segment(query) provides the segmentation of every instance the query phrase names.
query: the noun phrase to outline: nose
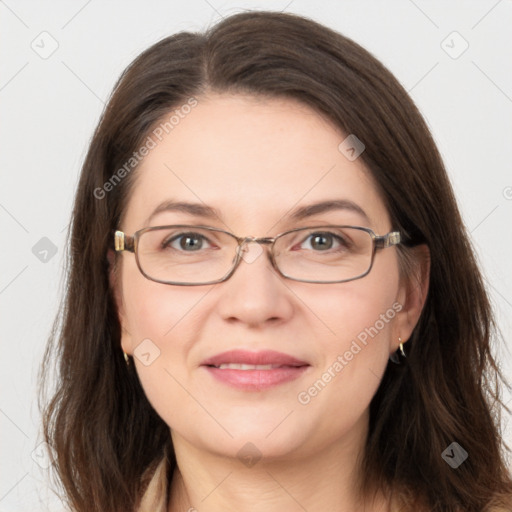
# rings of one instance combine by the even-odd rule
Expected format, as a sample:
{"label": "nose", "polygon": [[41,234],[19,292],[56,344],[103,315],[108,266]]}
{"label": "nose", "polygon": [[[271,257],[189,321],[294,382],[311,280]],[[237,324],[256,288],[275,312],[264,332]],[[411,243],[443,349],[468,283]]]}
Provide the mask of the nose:
{"label": "nose", "polygon": [[269,253],[265,246],[251,240],[247,240],[240,247],[240,261],[233,274],[228,280],[217,285],[218,295],[217,307],[219,313],[224,319],[233,323],[237,321],[248,325],[255,326],[270,322],[277,322],[289,319],[293,313],[293,301],[292,293],[283,282],[284,278],[279,275],[272,265]]}

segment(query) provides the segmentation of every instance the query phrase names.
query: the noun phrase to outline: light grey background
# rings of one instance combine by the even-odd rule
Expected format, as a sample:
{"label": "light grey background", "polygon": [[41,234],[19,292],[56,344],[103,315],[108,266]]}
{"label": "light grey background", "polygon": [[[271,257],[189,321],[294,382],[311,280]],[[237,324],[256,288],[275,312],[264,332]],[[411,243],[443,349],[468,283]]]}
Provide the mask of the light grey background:
{"label": "light grey background", "polygon": [[[476,246],[506,343],[496,349],[505,374],[511,375],[512,251],[511,221],[512,217],[512,80],[510,52],[512,45],[512,4],[509,0],[451,1],[402,0],[386,1],[251,1],[192,0],[188,2],[71,0],[47,2],[0,0],[0,129],[1,150],[0,225],[0,301],[2,341],[0,419],[0,511],[63,510],[48,489],[44,471],[36,461],[46,461],[33,450],[41,441],[36,395],[36,377],[45,342],[62,290],[61,279],[65,233],[77,179],[86,148],[109,92],[122,70],[144,49],[161,38],[181,30],[200,30],[221,17],[245,9],[284,10],[310,16],[354,39],[383,61],[411,94],[429,124],[447,166],[465,221]],[[512,446],[512,422],[504,418],[505,437]],[[505,401],[512,405],[511,394],[504,392]],[[52,257],[51,246],[58,252]]]}

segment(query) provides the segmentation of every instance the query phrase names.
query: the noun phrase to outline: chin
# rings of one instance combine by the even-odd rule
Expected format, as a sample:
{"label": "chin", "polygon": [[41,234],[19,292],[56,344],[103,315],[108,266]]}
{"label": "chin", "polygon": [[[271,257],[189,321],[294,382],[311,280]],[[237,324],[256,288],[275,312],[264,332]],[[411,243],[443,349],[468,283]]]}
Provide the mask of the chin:
{"label": "chin", "polygon": [[197,433],[196,441],[188,441],[201,449],[201,447],[210,453],[220,456],[236,458],[243,462],[246,457],[265,460],[284,458],[295,455],[307,449],[306,443],[308,436],[304,426],[295,425],[291,422],[285,426],[286,420],[279,426],[279,421],[283,421],[283,415],[278,421],[274,421],[272,428],[267,428],[267,422],[257,422],[252,418],[247,418],[247,422],[238,420],[237,424],[233,424],[228,429],[233,438],[220,428],[215,428],[215,435],[212,435],[214,427],[210,425],[204,427]]}

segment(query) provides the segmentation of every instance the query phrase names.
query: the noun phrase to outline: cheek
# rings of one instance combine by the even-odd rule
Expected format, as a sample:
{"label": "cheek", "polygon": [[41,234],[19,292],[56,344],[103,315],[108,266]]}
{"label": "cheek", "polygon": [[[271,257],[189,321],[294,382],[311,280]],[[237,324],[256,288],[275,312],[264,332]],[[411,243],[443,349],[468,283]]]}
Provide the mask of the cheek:
{"label": "cheek", "polygon": [[186,417],[195,417],[200,411],[187,392],[191,378],[191,368],[188,364],[188,356],[204,320],[201,315],[201,302],[212,287],[185,287],[171,286],[153,282],[144,278],[136,268],[132,274],[131,269],[124,274],[123,298],[125,306],[128,330],[138,376],[147,398],[156,411],[169,426],[180,425],[184,411]]}
{"label": "cheek", "polygon": [[[375,265],[371,273],[361,280],[326,287],[309,299],[308,305],[317,313],[326,327],[325,332],[316,338],[319,348],[319,362],[317,371],[311,380],[311,388],[306,390],[301,403],[315,401],[317,405],[330,403],[338,406],[364,409],[369,403],[378,386],[389,359],[390,344],[395,334],[394,324],[401,305],[396,302],[398,287],[398,269],[389,265]],[[387,271],[381,273],[381,267]]]}
{"label": "cheek", "polygon": [[[329,348],[344,349],[349,349],[352,341],[356,340],[370,348],[370,340],[389,338],[397,313],[401,306],[395,302],[398,291],[398,270],[393,267],[388,266],[385,272],[380,272],[376,265],[370,274],[359,280],[335,285],[331,285],[315,297],[316,310],[323,312],[321,317],[332,336],[324,336]],[[380,343],[383,349],[387,352],[387,347]]]}
{"label": "cheek", "polygon": [[134,350],[143,339],[150,338],[163,352],[176,344],[167,341],[175,335],[176,330],[182,330],[186,322],[180,323],[189,316],[194,314],[194,308],[203,294],[207,293],[207,289],[202,292],[195,287],[188,287],[172,286],[154,282],[145,278],[137,269],[130,268],[123,274],[123,301],[125,305],[126,317],[126,324],[132,340],[132,346]]}

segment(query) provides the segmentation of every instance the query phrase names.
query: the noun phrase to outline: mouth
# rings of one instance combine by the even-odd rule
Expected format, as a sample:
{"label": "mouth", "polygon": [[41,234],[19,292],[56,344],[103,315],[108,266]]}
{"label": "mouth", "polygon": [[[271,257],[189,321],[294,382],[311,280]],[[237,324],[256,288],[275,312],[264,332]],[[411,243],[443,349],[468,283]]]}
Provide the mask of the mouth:
{"label": "mouth", "polygon": [[223,370],[226,369],[242,370],[246,371],[247,370],[273,370],[271,369],[286,367],[286,365],[274,365],[272,364],[260,365],[244,364],[234,363],[224,363],[217,366],[213,365],[210,366],[216,368]]}
{"label": "mouth", "polygon": [[234,350],[219,354],[204,361],[200,366],[206,369],[211,376],[226,385],[247,391],[258,391],[289,382],[298,378],[310,367],[309,363],[283,353],[272,351],[264,351],[254,352],[239,350]]}

